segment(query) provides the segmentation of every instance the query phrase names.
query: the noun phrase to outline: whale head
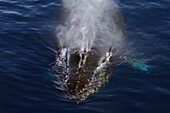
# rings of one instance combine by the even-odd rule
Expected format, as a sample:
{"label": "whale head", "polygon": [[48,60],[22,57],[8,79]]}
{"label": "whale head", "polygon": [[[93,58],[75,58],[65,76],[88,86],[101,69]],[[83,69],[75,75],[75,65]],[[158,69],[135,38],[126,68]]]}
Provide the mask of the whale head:
{"label": "whale head", "polygon": [[105,55],[101,53],[95,49],[91,49],[90,51],[69,50],[65,48],[58,52],[58,54],[56,57],[56,62],[53,68],[56,72],[55,76],[56,78],[57,84],[67,96],[70,100],[73,100],[76,104],[80,101],[84,100],[87,98],[91,95],[97,92],[100,88],[104,87],[109,80],[112,71],[113,65],[114,64],[110,62],[110,58],[112,57],[112,53],[108,51]]}

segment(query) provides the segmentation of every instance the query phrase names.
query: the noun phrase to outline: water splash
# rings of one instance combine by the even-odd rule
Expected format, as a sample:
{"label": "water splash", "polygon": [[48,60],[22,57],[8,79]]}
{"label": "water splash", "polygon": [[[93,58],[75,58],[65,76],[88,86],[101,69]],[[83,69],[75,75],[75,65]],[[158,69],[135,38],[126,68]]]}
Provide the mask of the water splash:
{"label": "water splash", "polygon": [[95,46],[104,51],[108,51],[111,46],[115,48],[121,48],[119,47],[123,45],[124,32],[123,34],[122,29],[123,24],[121,20],[122,19],[116,7],[117,7],[114,1],[108,0],[63,0],[64,8],[62,9],[66,10],[67,20],[66,18],[64,24],[57,26],[56,30],[56,34],[58,39],[60,43],[63,48],[67,47],[71,49],[79,49],[83,51],[88,51],[93,47]]}

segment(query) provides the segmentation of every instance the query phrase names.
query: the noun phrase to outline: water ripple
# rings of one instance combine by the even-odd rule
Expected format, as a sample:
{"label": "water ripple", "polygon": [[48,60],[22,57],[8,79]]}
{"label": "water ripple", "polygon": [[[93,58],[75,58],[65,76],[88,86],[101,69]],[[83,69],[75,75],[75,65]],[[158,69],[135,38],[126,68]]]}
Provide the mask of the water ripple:
{"label": "water ripple", "polygon": [[140,0],[142,1],[134,0],[121,0],[118,4],[121,10],[127,27],[128,43],[130,46],[132,51],[135,51],[140,58],[149,59],[148,63],[151,67],[148,73],[135,69],[129,64],[125,63],[120,63],[114,67],[110,81],[105,88],[100,90],[99,92],[77,105],[73,104],[63,93],[56,89],[53,83],[53,79],[50,74],[51,74],[49,65],[54,61],[56,52],[52,40],[57,21],[59,17],[58,12],[61,7],[62,7],[61,0],[51,0],[47,1],[37,0],[0,0],[0,69],[0,113],[37,113],[41,112],[46,113],[71,113],[75,112],[86,113],[86,112],[101,113],[165,113],[169,112],[170,92],[169,88],[170,84],[169,71],[170,64],[169,53],[170,48],[169,43],[169,21],[170,17],[169,12],[169,0],[152,1],[154,0]]}

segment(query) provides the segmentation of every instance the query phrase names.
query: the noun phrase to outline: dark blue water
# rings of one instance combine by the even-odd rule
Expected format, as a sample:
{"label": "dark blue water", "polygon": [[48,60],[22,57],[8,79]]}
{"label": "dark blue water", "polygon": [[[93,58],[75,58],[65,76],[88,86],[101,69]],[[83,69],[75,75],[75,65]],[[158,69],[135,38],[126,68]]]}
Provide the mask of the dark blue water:
{"label": "dark blue water", "polygon": [[124,63],[115,67],[112,74],[110,81],[106,86],[97,93],[93,95],[86,100],[77,105],[66,98],[59,90],[55,88],[50,75],[50,65],[54,60],[55,52],[54,52],[48,48],[55,49],[52,40],[54,30],[58,22],[59,14],[59,10],[61,7],[61,1],[57,0],[0,0],[0,113],[169,113],[170,111],[170,37],[169,39],[170,33],[170,0],[121,0],[118,4],[126,23],[128,42],[132,50],[136,51],[136,53],[141,54],[143,58],[149,59],[147,63],[150,66],[149,73],[135,69],[128,64]]}

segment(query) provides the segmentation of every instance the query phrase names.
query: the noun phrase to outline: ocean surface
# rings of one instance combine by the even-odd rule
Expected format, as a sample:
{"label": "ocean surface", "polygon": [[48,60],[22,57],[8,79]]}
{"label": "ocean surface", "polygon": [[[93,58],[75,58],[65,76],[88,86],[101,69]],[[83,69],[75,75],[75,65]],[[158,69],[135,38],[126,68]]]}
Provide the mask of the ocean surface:
{"label": "ocean surface", "polygon": [[52,38],[59,18],[59,11],[62,5],[60,0],[0,0],[0,113],[170,113],[170,12],[170,0],[122,0],[118,1],[118,6],[124,18],[127,31],[128,43],[132,49],[144,59],[147,59],[147,64],[149,68],[148,72],[133,68],[132,66],[126,63],[122,63],[114,67],[110,80],[108,84],[97,93],[91,96],[86,100],[79,103],[80,104],[75,104],[71,101],[54,86],[53,79],[51,76],[51,68],[50,64],[55,61],[55,50]]}

